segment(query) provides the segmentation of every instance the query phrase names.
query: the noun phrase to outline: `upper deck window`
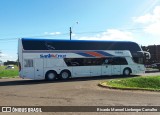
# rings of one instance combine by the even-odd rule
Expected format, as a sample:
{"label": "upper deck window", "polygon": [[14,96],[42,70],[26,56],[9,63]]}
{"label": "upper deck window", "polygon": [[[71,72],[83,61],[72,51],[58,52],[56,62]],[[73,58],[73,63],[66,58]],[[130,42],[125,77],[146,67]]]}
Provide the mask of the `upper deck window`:
{"label": "upper deck window", "polygon": [[26,39],[22,38],[22,43],[24,51],[25,50],[128,50],[132,53],[133,52],[141,51],[141,49],[139,45],[133,42],[121,41],[91,41],[73,40],[60,40],[42,39]]}

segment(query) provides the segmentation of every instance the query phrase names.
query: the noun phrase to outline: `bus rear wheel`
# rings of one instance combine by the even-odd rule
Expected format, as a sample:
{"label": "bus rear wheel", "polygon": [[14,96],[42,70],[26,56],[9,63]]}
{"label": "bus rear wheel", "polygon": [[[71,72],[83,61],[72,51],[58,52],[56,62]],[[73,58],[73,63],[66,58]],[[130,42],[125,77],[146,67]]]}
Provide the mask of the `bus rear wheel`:
{"label": "bus rear wheel", "polygon": [[61,71],[60,75],[60,79],[64,79],[62,80],[68,79],[71,75],[70,71],[66,70],[62,70],[64,71]]}
{"label": "bus rear wheel", "polygon": [[46,74],[45,79],[49,81],[55,80],[57,76],[57,73],[54,71],[48,71]]}
{"label": "bus rear wheel", "polygon": [[125,76],[129,76],[131,74],[131,70],[129,68],[125,68],[123,71],[123,75]]}

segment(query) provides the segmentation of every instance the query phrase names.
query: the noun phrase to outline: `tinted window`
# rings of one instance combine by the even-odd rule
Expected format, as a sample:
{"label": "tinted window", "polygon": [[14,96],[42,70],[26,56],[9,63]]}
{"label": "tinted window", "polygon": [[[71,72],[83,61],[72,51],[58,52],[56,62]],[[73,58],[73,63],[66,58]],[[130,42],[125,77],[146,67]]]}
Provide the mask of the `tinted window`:
{"label": "tinted window", "polygon": [[120,65],[128,65],[128,64],[125,58],[119,57],[118,60]]}
{"label": "tinted window", "polygon": [[101,65],[105,64],[114,65],[126,65],[128,64],[125,58],[121,57],[110,57],[106,58],[64,58],[64,60],[67,66],[88,66]]}
{"label": "tinted window", "polygon": [[113,65],[127,65],[128,64],[125,58],[121,57],[116,57],[114,58],[113,59]]}
{"label": "tinted window", "polygon": [[57,50],[61,50],[63,52],[65,50],[71,50],[69,51],[76,50],[128,50],[130,51],[135,62],[140,63],[139,60],[134,59],[137,58],[143,58],[143,53],[137,51],[142,51],[142,50],[138,44],[133,42],[121,41],[91,41],[73,40],[61,40],[43,39],[32,39],[22,38],[22,43],[24,51],[25,50],[52,50],[56,51]]}
{"label": "tinted window", "polygon": [[102,58],[65,58],[64,60],[67,66],[87,66],[98,65],[102,65],[104,59]]}
{"label": "tinted window", "polygon": [[133,60],[135,63],[144,64],[144,59],[143,58],[133,57]]}
{"label": "tinted window", "polygon": [[23,46],[24,50],[128,50],[132,52],[130,53],[134,52],[141,51],[141,49],[139,45],[133,42],[119,41],[90,41],[72,40],[61,40],[43,39],[31,39],[23,38],[22,41]]}
{"label": "tinted window", "polygon": [[[110,58],[106,58],[104,61],[104,64],[117,65],[127,65],[128,64],[125,58],[121,57],[108,57]],[[106,61],[107,59],[108,61],[109,62]],[[107,63],[106,64],[106,62],[107,62]]]}

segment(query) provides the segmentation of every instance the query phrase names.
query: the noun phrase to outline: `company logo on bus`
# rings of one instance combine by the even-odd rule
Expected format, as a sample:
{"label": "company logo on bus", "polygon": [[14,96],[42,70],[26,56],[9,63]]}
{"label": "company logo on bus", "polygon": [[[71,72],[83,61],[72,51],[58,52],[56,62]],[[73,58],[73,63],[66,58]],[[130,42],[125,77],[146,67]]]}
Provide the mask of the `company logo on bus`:
{"label": "company logo on bus", "polygon": [[40,58],[66,58],[66,55],[62,54],[42,54],[41,53]]}
{"label": "company logo on bus", "polygon": [[123,54],[125,52],[119,51],[115,51],[116,54]]}

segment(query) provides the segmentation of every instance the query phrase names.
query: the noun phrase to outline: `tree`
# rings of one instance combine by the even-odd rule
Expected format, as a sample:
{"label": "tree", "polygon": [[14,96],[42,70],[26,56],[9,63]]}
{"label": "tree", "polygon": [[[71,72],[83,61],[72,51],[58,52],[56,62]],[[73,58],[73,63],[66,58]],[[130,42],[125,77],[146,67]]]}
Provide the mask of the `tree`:
{"label": "tree", "polygon": [[4,62],[4,65],[18,65],[18,62],[14,61],[11,61],[7,60],[7,62]]}
{"label": "tree", "polygon": [[[0,54],[2,53],[0,50]],[[1,58],[1,55],[0,56]]]}

